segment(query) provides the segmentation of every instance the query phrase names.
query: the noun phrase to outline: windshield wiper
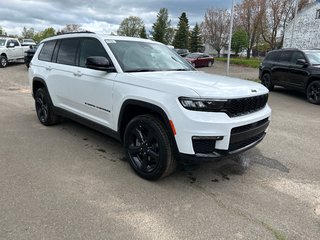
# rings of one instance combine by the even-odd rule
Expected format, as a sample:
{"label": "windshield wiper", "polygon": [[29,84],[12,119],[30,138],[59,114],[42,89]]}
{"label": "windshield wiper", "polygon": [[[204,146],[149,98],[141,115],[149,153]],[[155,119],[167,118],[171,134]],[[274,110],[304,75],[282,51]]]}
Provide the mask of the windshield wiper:
{"label": "windshield wiper", "polygon": [[131,69],[129,70],[124,71],[127,72],[152,72],[157,71],[159,70],[149,69]]}
{"label": "windshield wiper", "polygon": [[186,69],[180,68],[182,69],[170,69],[166,71],[191,71],[191,69]]}

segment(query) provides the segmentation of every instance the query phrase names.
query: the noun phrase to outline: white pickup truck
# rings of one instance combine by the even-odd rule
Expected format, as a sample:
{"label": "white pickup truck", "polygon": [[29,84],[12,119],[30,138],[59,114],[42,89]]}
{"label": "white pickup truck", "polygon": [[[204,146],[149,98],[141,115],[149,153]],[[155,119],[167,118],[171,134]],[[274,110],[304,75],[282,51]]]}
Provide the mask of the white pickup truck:
{"label": "white pickup truck", "polygon": [[21,46],[20,41],[19,43],[18,39],[10,38],[5,37],[3,38],[0,37],[0,68],[3,68],[7,66],[8,62],[11,62],[24,59],[24,52],[29,49],[29,46]]}

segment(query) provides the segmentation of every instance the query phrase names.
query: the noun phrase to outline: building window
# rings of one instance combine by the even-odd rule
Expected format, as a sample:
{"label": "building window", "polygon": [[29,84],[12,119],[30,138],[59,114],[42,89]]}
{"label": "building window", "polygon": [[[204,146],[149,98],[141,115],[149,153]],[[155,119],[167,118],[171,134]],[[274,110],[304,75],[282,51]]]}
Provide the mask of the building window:
{"label": "building window", "polygon": [[316,19],[320,19],[320,9],[318,9],[316,13]]}

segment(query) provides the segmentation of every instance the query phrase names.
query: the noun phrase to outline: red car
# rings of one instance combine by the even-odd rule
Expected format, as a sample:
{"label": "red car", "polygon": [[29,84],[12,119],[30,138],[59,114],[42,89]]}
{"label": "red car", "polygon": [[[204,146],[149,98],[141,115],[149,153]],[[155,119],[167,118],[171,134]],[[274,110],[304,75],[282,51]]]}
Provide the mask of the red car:
{"label": "red car", "polygon": [[203,53],[190,53],[184,58],[194,66],[192,67],[211,67],[214,63],[214,59],[213,57]]}

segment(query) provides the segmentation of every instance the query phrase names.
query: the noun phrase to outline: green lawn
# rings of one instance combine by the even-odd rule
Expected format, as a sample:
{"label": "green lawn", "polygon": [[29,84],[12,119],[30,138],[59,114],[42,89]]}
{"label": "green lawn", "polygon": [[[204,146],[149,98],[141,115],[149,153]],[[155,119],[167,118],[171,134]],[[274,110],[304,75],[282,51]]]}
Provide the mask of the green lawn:
{"label": "green lawn", "polygon": [[[251,59],[243,58],[231,58],[230,61],[231,64],[234,64],[249,67],[254,68],[258,68],[261,62],[261,59],[257,58],[249,58]],[[215,58],[216,61],[227,62],[227,58],[221,57],[219,58]]]}

